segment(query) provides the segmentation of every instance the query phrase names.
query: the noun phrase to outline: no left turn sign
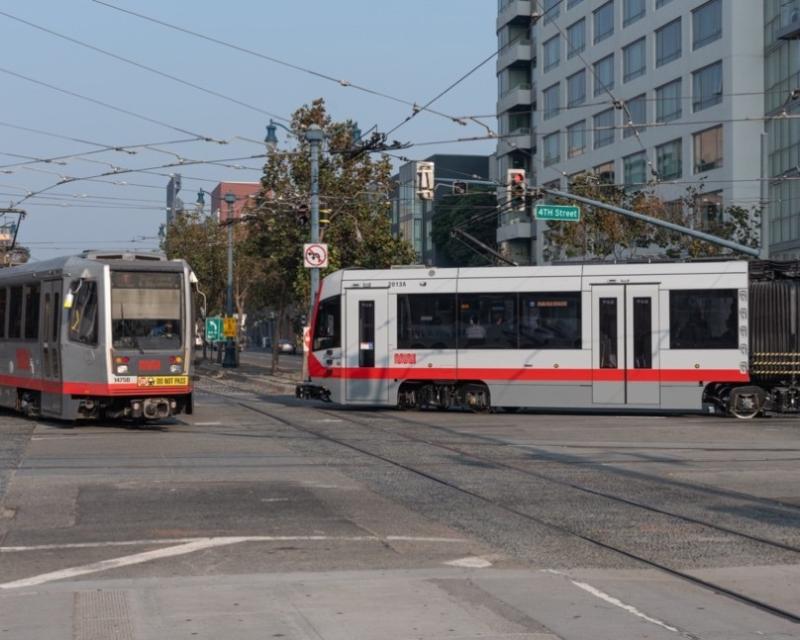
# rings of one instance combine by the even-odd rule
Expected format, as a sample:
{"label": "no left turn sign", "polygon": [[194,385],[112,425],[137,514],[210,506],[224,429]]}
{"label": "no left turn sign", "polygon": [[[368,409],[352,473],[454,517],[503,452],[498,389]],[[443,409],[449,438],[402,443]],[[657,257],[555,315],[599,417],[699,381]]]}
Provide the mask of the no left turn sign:
{"label": "no left turn sign", "polygon": [[328,246],[324,243],[310,243],[304,245],[303,253],[304,265],[307,268],[326,268],[328,265]]}

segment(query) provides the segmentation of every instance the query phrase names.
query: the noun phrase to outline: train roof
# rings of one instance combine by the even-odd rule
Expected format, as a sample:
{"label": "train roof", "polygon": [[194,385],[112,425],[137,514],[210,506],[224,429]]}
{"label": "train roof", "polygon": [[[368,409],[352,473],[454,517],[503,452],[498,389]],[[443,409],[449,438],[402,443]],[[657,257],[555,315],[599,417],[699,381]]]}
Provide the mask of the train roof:
{"label": "train roof", "polygon": [[644,275],[721,274],[748,273],[748,261],[729,261],[688,262],[621,263],[613,264],[606,263],[541,266],[520,266],[444,268],[413,266],[379,270],[346,269],[335,272],[326,277],[333,283],[372,280],[410,280],[436,278],[447,279],[545,277],[608,277],[629,275],[633,273]]}
{"label": "train roof", "polygon": [[114,269],[125,268],[129,269],[157,271],[181,271],[186,263],[182,260],[167,260],[163,254],[147,253],[85,251],[80,254],[60,257],[47,260],[30,262],[18,266],[0,269],[0,278],[6,279],[22,276],[31,276],[35,277],[50,274],[78,271],[85,268],[95,267],[99,264],[108,264]]}

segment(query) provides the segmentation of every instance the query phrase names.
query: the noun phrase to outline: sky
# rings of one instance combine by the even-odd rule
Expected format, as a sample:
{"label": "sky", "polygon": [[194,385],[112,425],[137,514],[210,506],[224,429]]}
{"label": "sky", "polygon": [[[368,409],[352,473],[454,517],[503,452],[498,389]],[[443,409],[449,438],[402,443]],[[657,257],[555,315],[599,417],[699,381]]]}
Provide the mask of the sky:
{"label": "sky", "polygon": [[[401,2],[354,0],[289,2],[272,0],[171,0],[4,0],[0,7],[0,206],[14,206],[29,193],[47,190],[16,205],[28,212],[20,227],[18,242],[30,248],[35,261],[91,249],[156,249],[159,225],[165,221],[166,187],[171,171],[182,174],[181,200],[191,206],[200,188],[210,192],[218,181],[257,181],[261,174],[263,141],[269,118],[289,118],[295,109],[323,97],[334,120],[355,120],[364,132],[375,126],[386,133],[412,113],[409,105],[334,82],[341,80],[412,103],[425,104],[496,51],[494,0],[408,0]],[[488,154],[495,150],[491,141],[447,143],[443,141],[486,135],[486,129],[473,122],[464,127],[443,116],[422,112],[391,134],[390,139],[419,144],[399,153],[418,160],[435,153]],[[444,114],[457,117],[481,115],[493,130],[496,94],[495,59],[490,60],[430,107]],[[333,78],[329,80],[206,40],[112,8],[127,10]],[[56,36],[54,32],[177,78],[167,78]],[[280,146],[292,146],[279,128]],[[161,167],[191,160],[204,164]],[[191,83],[228,99],[180,83]],[[90,178],[62,183],[64,178]]]}

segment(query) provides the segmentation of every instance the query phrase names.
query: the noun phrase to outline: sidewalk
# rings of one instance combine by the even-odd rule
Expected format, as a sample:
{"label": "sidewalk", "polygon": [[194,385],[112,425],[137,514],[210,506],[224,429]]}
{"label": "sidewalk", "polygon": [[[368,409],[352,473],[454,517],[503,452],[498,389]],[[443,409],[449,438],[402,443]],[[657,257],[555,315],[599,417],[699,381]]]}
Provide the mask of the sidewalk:
{"label": "sidewalk", "polygon": [[295,394],[295,385],[300,382],[302,372],[281,365],[280,360],[276,375],[271,375],[271,361],[266,357],[263,363],[257,363],[247,359],[246,354],[240,354],[246,357],[240,357],[238,366],[234,368],[225,368],[214,359],[202,359],[196,362],[194,369],[195,374],[208,379],[264,385],[269,391],[280,394]]}

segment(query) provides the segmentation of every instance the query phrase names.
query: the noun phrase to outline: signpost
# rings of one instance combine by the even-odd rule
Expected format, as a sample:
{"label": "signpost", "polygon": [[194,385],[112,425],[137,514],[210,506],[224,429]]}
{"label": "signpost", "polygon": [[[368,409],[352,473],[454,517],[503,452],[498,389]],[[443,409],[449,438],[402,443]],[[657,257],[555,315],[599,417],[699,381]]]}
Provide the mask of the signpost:
{"label": "signpost", "polygon": [[223,320],[223,336],[226,338],[235,338],[237,335],[237,318],[232,316],[226,316]]}
{"label": "signpost", "polygon": [[205,323],[205,334],[206,342],[211,343],[220,341],[222,333],[222,317],[207,317]]}
{"label": "signpost", "polygon": [[581,215],[580,207],[576,206],[554,205],[545,205],[535,205],[535,219],[549,221],[568,221],[575,222],[580,221]]}
{"label": "signpost", "polygon": [[328,245],[325,243],[308,243],[304,245],[303,253],[304,265],[307,268],[328,268]]}

